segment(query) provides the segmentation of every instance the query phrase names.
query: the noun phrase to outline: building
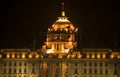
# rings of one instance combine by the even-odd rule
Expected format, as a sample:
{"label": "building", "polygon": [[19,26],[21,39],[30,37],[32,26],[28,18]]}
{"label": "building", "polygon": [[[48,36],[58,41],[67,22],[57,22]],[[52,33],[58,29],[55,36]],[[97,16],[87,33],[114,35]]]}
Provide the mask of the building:
{"label": "building", "polygon": [[62,7],[63,7],[61,16],[54,22],[52,26],[48,28],[47,36],[46,41],[40,50],[33,51],[29,49],[4,49],[0,50],[0,77],[120,77],[120,52],[113,51],[110,49],[83,49],[80,51],[76,49],[77,47],[77,40],[76,40],[78,28],[75,27],[68,19],[65,14],[64,7],[64,3],[62,3]]}

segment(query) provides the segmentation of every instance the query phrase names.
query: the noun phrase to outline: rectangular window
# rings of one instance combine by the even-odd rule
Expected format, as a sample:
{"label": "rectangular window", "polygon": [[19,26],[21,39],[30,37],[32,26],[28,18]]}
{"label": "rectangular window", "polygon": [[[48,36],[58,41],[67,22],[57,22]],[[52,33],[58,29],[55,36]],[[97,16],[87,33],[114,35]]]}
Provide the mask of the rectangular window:
{"label": "rectangular window", "polygon": [[97,69],[96,70],[95,68],[94,73],[97,74]]}
{"label": "rectangular window", "polygon": [[108,70],[106,68],[105,73],[106,74],[108,74]]}
{"label": "rectangular window", "polygon": [[92,69],[89,69],[89,73],[91,74],[92,73]]}
{"label": "rectangular window", "polygon": [[9,66],[12,66],[12,63],[10,61]]}
{"label": "rectangular window", "polygon": [[19,69],[19,73],[21,73],[21,69]]}
{"label": "rectangular window", "polygon": [[96,61],[94,64],[95,68],[97,65]]}
{"label": "rectangular window", "polygon": [[14,73],[16,73],[16,69],[14,69]]}
{"label": "rectangular window", "polygon": [[106,68],[108,65],[108,63],[105,63]]}
{"label": "rectangular window", "polygon": [[102,74],[102,69],[100,69],[100,74]]}
{"label": "rectangular window", "polygon": [[35,66],[35,63],[32,63],[32,66]]}
{"label": "rectangular window", "polygon": [[84,63],[84,66],[86,66],[86,63]]}
{"label": "rectangular window", "polygon": [[86,69],[84,69],[84,74],[86,74]]}
{"label": "rectangular window", "polygon": [[24,66],[26,66],[27,65],[25,61]]}
{"label": "rectangular window", "polygon": [[9,73],[12,73],[11,68],[9,68]]}
{"label": "rectangular window", "polygon": [[114,72],[114,74],[117,74],[117,69],[115,69]]}
{"label": "rectangular window", "polygon": [[6,66],[6,62],[5,61],[4,66]]}
{"label": "rectangular window", "polygon": [[92,66],[92,64],[93,63],[89,62],[89,66]]}
{"label": "rectangular window", "polygon": [[5,67],[3,73],[6,73],[6,70]]}
{"label": "rectangular window", "polygon": [[16,66],[16,62],[15,61],[14,66]]}
{"label": "rectangular window", "polygon": [[19,62],[19,66],[22,66],[22,64],[23,63]]}
{"label": "rectangular window", "polygon": [[102,66],[102,63],[100,63],[100,66]]}
{"label": "rectangular window", "polygon": [[24,69],[24,73],[26,73],[26,69]]}

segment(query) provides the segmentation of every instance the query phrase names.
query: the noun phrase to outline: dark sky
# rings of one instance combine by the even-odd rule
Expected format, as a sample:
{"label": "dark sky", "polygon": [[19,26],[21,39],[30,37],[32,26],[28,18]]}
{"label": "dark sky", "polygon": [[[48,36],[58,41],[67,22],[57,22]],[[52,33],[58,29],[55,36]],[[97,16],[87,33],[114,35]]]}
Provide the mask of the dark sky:
{"label": "dark sky", "polygon": [[[51,26],[60,14],[61,10],[61,0],[1,0],[0,3],[0,19],[1,17],[0,26],[0,49],[5,48],[33,48],[33,38],[35,33],[36,39],[36,47],[39,48],[40,48],[43,43],[44,40],[45,42],[45,34],[47,30],[48,27]],[[65,8],[66,14],[69,18],[69,19],[75,26],[79,28],[78,39],[78,47],[81,48],[120,48],[120,32],[119,28],[120,24],[120,15],[119,0],[64,0],[65,4]]]}

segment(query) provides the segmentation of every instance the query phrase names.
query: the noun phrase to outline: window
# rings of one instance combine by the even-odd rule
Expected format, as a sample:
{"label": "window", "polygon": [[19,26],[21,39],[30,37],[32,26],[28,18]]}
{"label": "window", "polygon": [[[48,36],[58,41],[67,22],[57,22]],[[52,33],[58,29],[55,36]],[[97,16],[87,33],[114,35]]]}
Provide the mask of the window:
{"label": "window", "polygon": [[86,74],[86,69],[84,69],[84,73]]}
{"label": "window", "polygon": [[89,62],[89,66],[92,66],[92,64],[93,63]]}
{"label": "window", "polygon": [[102,69],[100,69],[100,74],[102,74]]}
{"label": "window", "polygon": [[108,63],[105,63],[106,68],[108,65]]}
{"label": "window", "polygon": [[23,65],[21,64],[23,63],[19,62],[19,66]]}
{"label": "window", "polygon": [[84,63],[84,66],[86,66],[86,63]]}
{"label": "window", "polygon": [[26,69],[24,69],[24,73],[26,73]]}
{"label": "window", "polygon": [[75,64],[76,67],[78,65],[76,61]]}
{"label": "window", "polygon": [[97,65],[96,61],[94,64],[95,68]]}
{"label": "window", "polygon": [[108,74],[108,70],[106,68],[105,73],[106,74]]}
{"label": "window", "polygon": [[14,73],[16,73],[16,69],[14,69]]}
{"label": "window", "polygon": [[6,66],[6,63],[4,63],[4,66]]}
{"label": "window", "polygon": [[11,68],[9,68],[9,73],[13,73],[11,71]]}
{"label": "window", "polygon": [[90,75],[92,72],[92,70],[90,68],[89,71]]}
{"label": "window", "polygon": [[76,68],[74,74],[78,74],[78,70]]}
{"label": "window", "polygon": [[14,66],[16,66],[16,63],[14,63]]}
{"label": "window", "polygon": [[94,73],[97,74],[97,69],[96,70],[95,68]]}
{"label": "window", "polygon": [[102,66],[102,63],[100,63],[100,66]]}
{"label": "window", "polygon": [[5,67],[3,73],[6,73],[6,70]]}
{"label": "window", "polygon": [[114,74],[117,74],[117,69],[115,69],[114,72]]}
{"label": "window", "polygon": [[26,66],[27,65],[25,61],[24,66]]}
{"label": "window", "polygon": [[10,62],[9,65],[10,66],[13,64]]}
{"label": "window", "polygon": [[32,66],[35,66],[35,63],[32,63]]}
{"label": "window", "polygon": [[35,69],[33,67],[32,69],[32,73],[35,73]]}
{"label": "window", "polygon": [[114,63],[114,67],[117,67],[117,63]]}
{"label": "window", "polygon": [[19,69],[19,73],[21,73],[21,69]]}

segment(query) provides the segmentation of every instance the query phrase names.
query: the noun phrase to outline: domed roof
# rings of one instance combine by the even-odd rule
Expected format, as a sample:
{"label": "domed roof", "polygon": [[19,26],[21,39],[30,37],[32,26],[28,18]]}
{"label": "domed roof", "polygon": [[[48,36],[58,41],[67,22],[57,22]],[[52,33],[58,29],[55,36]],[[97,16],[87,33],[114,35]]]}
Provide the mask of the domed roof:
{"label": "domed roof", "polygon": [[68,28],[72,30],[76,29],[75,28],[73,24],[69,21],[67,17],[58,17],[58,20],[55,21],[52,26],[52,29],[56,31],[56,30],[60,30],[63,29],[64,30]]}
{"label": "domed roof", "polygon": [[74,28],[76,27],[67,19],[69,18],[65,16],[64,5],[64,3],[62,3],[62,7],[63,9],[61,13],[61,17],[57,17],[59,18],[54,22],[50,28],[48,28],[48,32],[55,31],[64,31],[77,32],[78,28]]}

